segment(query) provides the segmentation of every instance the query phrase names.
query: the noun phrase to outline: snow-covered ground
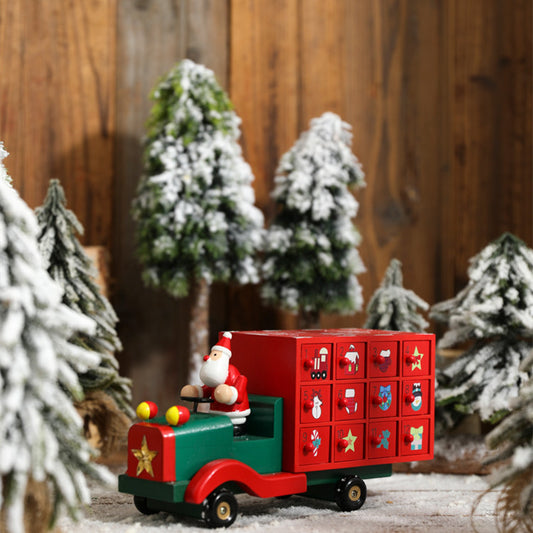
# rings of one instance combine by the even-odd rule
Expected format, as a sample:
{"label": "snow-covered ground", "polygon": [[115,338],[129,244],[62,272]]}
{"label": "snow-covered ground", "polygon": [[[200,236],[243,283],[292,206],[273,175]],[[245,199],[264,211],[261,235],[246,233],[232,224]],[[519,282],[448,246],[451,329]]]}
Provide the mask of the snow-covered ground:
{"label": "snow-covered ground", "polygon": [[[472,515],[472,510],[477,498],[486,491],[487,486],[483,477],[434,474],[394,474],[390,478],[366,480],[368,491],[366,503],[360,510],[351,513],[339,512],[336,505],[296,496],[284,500],[272,499],[263,500],[245,495],[238,496],[239,515],[229,531],[245,533],[261,531],[274,533],[305,532],[352,533],[356,531],[373,532],[462,532],[470,531],[487,532],[496,532],[494,509],[498,493],[494,490],[485,496]],[[83,521],[76,524],[66,517],[60,519],[59,526],[63,532],[88,533],[154,533],[175,532],[206,533],[201,521],[162,513],[150,516],[142,516],[133,506],[132,497],[109,489],[93,488],[93,502]]]}

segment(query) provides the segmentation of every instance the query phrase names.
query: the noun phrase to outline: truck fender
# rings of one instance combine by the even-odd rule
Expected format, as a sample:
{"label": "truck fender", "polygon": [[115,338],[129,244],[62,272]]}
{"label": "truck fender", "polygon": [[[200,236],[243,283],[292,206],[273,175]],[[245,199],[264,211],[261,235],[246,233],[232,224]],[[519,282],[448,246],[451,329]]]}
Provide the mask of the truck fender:
{"label": "truck fender", "polygon": [[270,474],[260,474],[249,466],[239,461],[231,459],[218,459],[205,464],[193,477],[185,490],[184,501],[188,503],[199,504],[216,488],[228,482],[235,482],[248,494],[264,498],[302,493],[307,490],[307,478],[305,474],[295,474],[283,472]]}

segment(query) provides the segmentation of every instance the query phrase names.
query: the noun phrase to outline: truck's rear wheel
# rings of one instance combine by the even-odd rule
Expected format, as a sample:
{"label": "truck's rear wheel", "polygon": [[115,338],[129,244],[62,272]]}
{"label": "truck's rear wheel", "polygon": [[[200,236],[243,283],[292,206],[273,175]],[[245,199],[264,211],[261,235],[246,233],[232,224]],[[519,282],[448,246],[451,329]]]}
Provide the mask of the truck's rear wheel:
{"label": "truck's rear wheel", "polygon": [[145,497],[138,496],[134,496],[133,500],[135,506],[140,513],[147,515],[156,514],[158,511],[149,508],[147,504],[147,498]]}
{"label": "truck's rear wheel", "polygon": [[340,509],[344,511],[353,511],[362,507],[366,499],[366,486],[363,480],[357,476],[350,475],[341,478],[337,484],[335,496],[335,500]]}
{"label": "truck's rear wheel", "polygon": [[206,523],[209,527],[229,527],[235,520],[237,516],[238,510],[237,502],[233,494],[229,490],[221,488],[212,492],[204,502],[204,511],[203,516]]}

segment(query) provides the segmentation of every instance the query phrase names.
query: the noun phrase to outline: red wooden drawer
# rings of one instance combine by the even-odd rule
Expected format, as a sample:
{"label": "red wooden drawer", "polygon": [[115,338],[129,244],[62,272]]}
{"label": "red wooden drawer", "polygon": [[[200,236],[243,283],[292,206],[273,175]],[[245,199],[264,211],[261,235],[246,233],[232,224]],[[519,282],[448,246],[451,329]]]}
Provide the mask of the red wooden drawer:
{"label": "red wooden drawer", "polygon": [[361,423],[348,423],[346,424],[339,424],[335,426],[334,432],[334,436],[332,444],[333,448],[332,453],[335,462],[342,462],[360,460],[364,458],[365,433],[365,424]]}
{"label": "red wooden drawer", "polygon": [[392,457],[396,455],[397,433],[397,422],[395,421],[384,420],[384,421],[369,423],[368,430],[368,452],[367,457],[370,459],[375,459],[379,458]]}
{"label": "red wooden drawer", "polygon": [[368,376],[376,378],[385,377],[392,377],[398,375],[398,342],[392,341],[375,341],[369,343],[368,364],[369,362]]}
{"label": "red wooden drawer", "polygon": [[335,420],[351,420],[365,418],[366,408],[366,383],[356,382],[354,383],[344,383],[335,385],[333,400],[333,411],[335,415]]}
{"label": "red wooden drawer", "polygon": [[401,401],[402,405],[401,412],[402,416],[416,416],[428,414],[430,406],[430,380],[426,379],[422,379],[403,380],[402,384]]}
{"label": "red wooden drawer", "polygon": [[431,365],[430,340],[409,341],[404,341],[402,351],[402,375],[406,377],[428,376],[432,370]]}
{"label": "red wooden drawer", "polygon": [[368,403],[370,418],[377,418],[394,417],[398,415],[398,381],[392,380],[383,380],[369,383]]}
{"label": "red wooden drawer", "polygon": [[317,381],[331,379],[331,368],[332,348],[332,344],[306,344],[302,346],[301,357],[301,381]]}
{"label": "red wooden drawer", "polygon": [[420,419],[404,419],[401,425],[400,448],[400,454],[403,456],[424,455],[429,453],[429,446],[431,437],[430,432],[430,420],[426,418],[422,418]]}
{"label": "red wooden drawer", "polygon": [[366,343],[362,342],[342,342],[337,344],[336,350],[335,369],[335,376],[337,380],[354,379],[362,379],[365,377],[366,357]]}
{"label": "red wooden drawer", "polygon": [[301,387],[300,402],[300,421],[303,423],[325,423],[331,421],[331,385],[326,385],[316,382],[318,384]]}
{"label": "red wooden drawer", "polygon": [[300,429],[299,445],[297,453],[297,460],[300,465],[311,465],[315,464],[328,463],[330,459],[330,426],[311,426],[309,427]]}

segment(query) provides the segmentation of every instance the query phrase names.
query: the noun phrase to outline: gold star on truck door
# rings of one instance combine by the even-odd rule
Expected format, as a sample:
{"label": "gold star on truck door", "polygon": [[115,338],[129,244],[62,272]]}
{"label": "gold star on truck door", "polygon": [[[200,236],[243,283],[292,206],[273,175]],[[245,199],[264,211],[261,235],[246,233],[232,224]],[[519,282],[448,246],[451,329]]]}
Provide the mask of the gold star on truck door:
{"label": "gold star on truck door", "polygon": [[131,450],[133,454],[138,461],[137,470],[137,476],[140,476],[141,473],[146,470],[147,473],[152,477],[154,477],[152,466],[152,461],[158,452],[154,450],[150,450],[147,443],[146,436],[143,436],[142,444],[140,449],[133,449]]}

